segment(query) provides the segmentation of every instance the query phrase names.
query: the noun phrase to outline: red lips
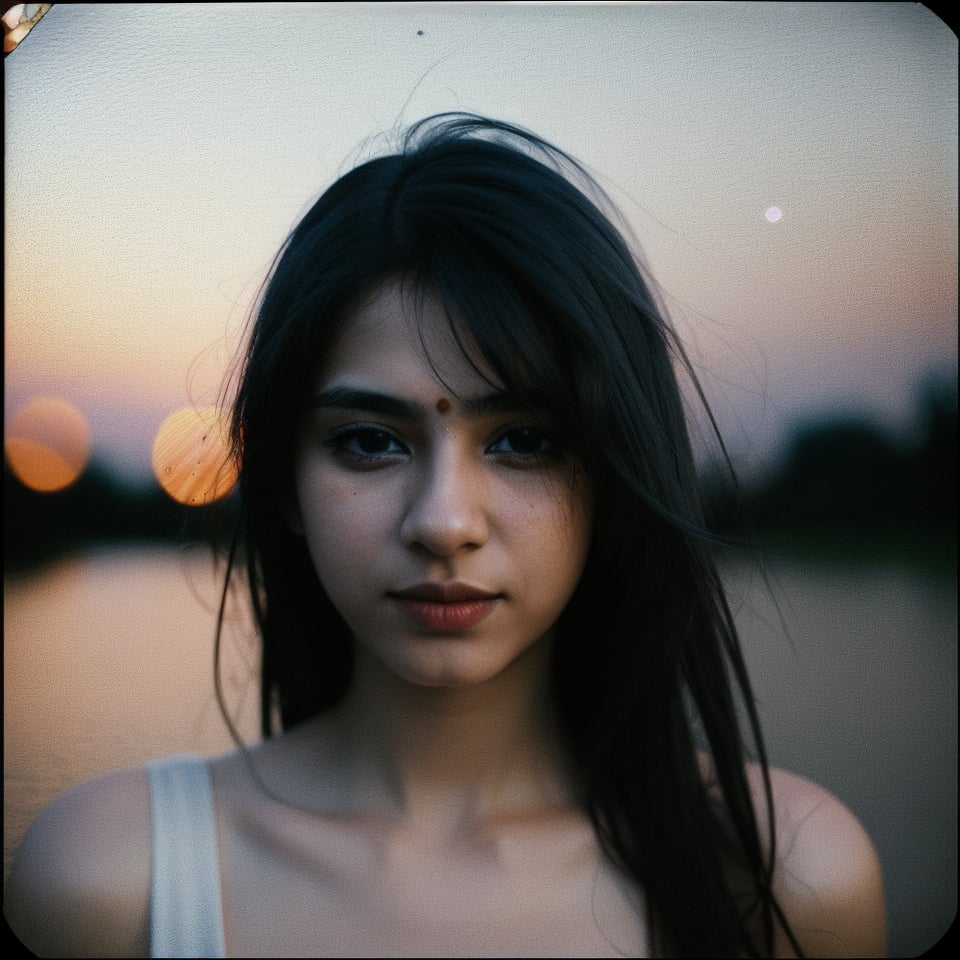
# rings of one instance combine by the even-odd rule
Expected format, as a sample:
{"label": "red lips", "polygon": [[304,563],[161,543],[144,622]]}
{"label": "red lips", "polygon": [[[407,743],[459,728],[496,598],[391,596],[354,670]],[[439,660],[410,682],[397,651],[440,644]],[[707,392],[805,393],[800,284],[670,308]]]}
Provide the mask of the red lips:
{"label": "red lips", "polygon": [[427,601],[441,603],[455,603],[495,599],[500,595],[457,582],[442,582],[438,581],[419,584],[412,587],[390,593],[395,598]]}
{"label": "red lips", "polygon": [[396,600],[407,617],[417,626],[425,630],[437,632],[455,632],[465,630],[477,624],[489,614],[502,595],[455,582],[430,582],[391,592],[388,596]]}

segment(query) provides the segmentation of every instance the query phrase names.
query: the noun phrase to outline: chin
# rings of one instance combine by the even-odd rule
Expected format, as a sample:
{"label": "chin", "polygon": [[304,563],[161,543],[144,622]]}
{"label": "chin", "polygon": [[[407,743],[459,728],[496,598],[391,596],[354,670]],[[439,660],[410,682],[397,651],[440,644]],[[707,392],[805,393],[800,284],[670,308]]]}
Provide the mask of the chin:
{"label": "chin", "polygon": [[466,642],[451,638],[444,638],[434,641],[427,649],[421,648],[393,658],[386,665],[391,672],[400,679],[414,686],[444,689],[463,689],[486,683],[511,672],[519,666],[518,661],[526,661],[525,653],[530,649],[520,650],[512,655],[502,651],[493,651],[474,642]]}
{"label": "chin", "polygon": [[479,685],[495,678],[503,672],[504,667],[494,667],[484,663],[465,663],[461,658],[452,663],[406,663],[397,667],[394,672],[402,680],[414,686],[443,689],[460,689]]}

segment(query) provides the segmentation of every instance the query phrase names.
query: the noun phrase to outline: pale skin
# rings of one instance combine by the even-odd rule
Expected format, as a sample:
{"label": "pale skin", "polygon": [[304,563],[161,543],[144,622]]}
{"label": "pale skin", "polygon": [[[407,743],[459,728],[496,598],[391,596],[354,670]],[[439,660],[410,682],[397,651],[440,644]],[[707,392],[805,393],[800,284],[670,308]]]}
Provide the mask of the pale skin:
{"label": "pale skin", "polygon": [[[387,283],[360,308],[318,374],[301,433],[289,523],[306,541],[324,585],[356,636],[357,670],[347,698],[335,711],[252,748],[252,763],[273,797],[258,786],[239,752],[212,760],[227,954],[241,956],[643,956],[650,947],[640,896],[601,856],[591,826],[576,804],[551,714],[546,679],[552,627],[581,575],[590,535],[590,489],[545,425],[532,413],[489,401],[498,391],[463,359],[430,295],[418,306],[398,284]],[[147,956],[150,852],[149,796],[143,771],[124,771],[78,786],[42,811],[21,846],[7,892],[5,912],[14,930],[41,956]],[[861,824],[835,797],[807,780],[773,770],[779,859],[775,889],[807,956],[882,956],[886,945],[882,881],[876,853]],[[417,585],[452,582],[483,592],[477,623],[468,602],[457,605],[469,624],[447,622],[430,603],[395,595]],[[749,769],[758,811],[763,809],[758,771]],[[423,319],[424,343],[408,321],[414,315]],[[379,396],[400,400],[389,412]],[[793,955],[784,941],[777,955]]]}

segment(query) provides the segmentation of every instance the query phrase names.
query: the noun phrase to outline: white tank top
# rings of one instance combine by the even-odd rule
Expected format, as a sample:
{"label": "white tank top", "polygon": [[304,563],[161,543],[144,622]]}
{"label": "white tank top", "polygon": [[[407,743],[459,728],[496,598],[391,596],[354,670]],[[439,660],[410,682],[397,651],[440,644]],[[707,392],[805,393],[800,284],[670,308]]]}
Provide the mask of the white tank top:
{"label": "white tank top", "polygon": [[210,772],[205,759],[194,755],[181,755],[153,761],[146,765],[150,790],[152,837],[150,947],[151,957],[225,958],[220,872]]}

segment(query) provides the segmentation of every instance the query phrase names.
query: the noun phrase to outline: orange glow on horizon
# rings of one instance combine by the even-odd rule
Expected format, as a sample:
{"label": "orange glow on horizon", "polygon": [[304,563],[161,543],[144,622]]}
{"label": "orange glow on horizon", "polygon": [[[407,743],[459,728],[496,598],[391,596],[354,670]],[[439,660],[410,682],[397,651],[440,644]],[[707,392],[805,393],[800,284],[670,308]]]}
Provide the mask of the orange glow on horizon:
{"label": "orange glow on horizon", "polygon": [[152,449],[152,466],[155,477],[166,493],[177,502],[193,506],[209,504],[229,495],[235,485],[238,473],[229,457],[229,446],[226,424],[215,406],[200,408],[189,407],[181,409],[168,416],[157,432]]}
{"label": "orange glow on horizon", "polygon": [[26,486],[39,492],[56,492],[64,489],[76,481],[86,467],[91,451],[90,431],[85,417],[72,405],[57,397],[40,397],[29,402],[14,416],[7,430],[4,444],[6,460],[13,473]]}

